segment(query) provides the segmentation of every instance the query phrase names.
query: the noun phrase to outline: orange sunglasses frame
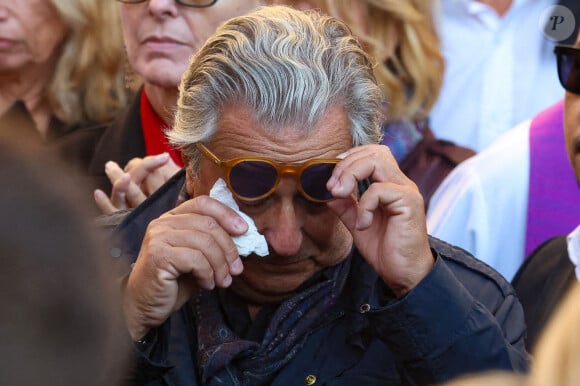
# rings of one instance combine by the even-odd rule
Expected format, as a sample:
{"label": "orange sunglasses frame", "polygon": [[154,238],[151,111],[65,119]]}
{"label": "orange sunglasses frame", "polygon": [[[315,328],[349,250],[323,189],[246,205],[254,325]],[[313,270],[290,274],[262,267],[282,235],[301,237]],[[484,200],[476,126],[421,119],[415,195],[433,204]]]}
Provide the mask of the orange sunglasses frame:
{"label": "orange sunglasses frame", "polygon": [[[207,158],[223,170],[226,175],[226,183],[229,189],[231,190],[235,197],[243,201],[252,202],[261,200],[271,195],[276,189],[283,175],[289,174],[294,176],[298,190],[304,197],[310,201],[317,203],[323,203],[333,200],[333,198],[322,200],[314,198],[304,191],[300,179],[302,172],[312,165],[321,164],[336,164],[342,160],[335,158],[322,158],[309,160],[303,163],[295,164],[278,163],[270,159],[262,157],[241,157],[228,160],[221,160],[204,145],[198,142],[195,145],[200,152]],[[264,194],[258,197],[250,198],[239,195],[232,186],[230,180],[230,174],[232,169],[240,163],[248,161],[257,161],[266,163],[274,167],[277,173],[277,177],[275,182],[270,190]]]}

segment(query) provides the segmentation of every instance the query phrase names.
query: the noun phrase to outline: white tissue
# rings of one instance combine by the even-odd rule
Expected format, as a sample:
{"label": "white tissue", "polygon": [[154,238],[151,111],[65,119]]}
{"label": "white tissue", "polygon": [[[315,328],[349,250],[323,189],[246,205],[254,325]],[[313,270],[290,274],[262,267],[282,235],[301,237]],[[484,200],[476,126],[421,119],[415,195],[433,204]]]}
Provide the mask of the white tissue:
{"label": "white tissue", "polygon": [[234,236],[232,238],[238,250],[240,256],[247,256],[253,253],[260,256],[265,256],[269,254],[267,243],[265,237],[257,231],[257,228],[252,218],[240,211],[238,206],[233,197],[224,180],[220,178],[216,182],[210,191],[209,196],[221,202],[236,211],[248,224],[248,229],[246,233],[240,236]]}

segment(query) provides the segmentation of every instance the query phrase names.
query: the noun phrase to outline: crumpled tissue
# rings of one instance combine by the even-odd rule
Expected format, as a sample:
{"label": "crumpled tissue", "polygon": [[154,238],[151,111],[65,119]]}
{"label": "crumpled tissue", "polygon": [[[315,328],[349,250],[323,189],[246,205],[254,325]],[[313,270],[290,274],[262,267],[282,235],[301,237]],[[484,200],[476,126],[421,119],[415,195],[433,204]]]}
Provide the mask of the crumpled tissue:
{"label": "crumpled tissue", "polygon": [[242,235],[232,237],[240,255],[245,257],[253,253],[260,256],[265,256],[269,254],[267,243],[265,237],[259,233],[253,219],[246,214],[240,211],[239,207],[235,201],[231,192],[228,188],[225,181],[220,178],[216,182],[210,191],[209,196],[221,202],[236,211],[248,224],[248,231]]}

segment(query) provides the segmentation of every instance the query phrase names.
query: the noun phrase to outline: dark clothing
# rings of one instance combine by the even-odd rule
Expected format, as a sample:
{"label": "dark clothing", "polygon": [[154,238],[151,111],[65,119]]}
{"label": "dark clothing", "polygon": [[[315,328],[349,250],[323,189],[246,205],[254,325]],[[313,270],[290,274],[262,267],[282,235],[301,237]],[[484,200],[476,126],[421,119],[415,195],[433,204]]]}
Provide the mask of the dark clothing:
{"label": "dark clothing", "polygon": [[140,104],[141,92],[139,92],[127,110],[109,126],[107,127],[95,148],[93,157],[88,169],[88,173],[95,178],[96,187],[101,189],[107,192],[111,192],[111,184],[108,178],[104,172],[104,166],[109,160],[113,160],[123,167],[132,159],[136,157],[144,157],[146,153],[142,130],[142,125],[140,111]]}
{"label": "dark clothing", "polygon": [[[525,328],[522,309],[510,285],[499,274],[464,251],[434,238],[429,238],[436,261],[434,268],[412,291],[397,300],[355,249],[352,254],[346,281],[336,300],[300,342],[300,348],[289,362],[279,370],[268,384],[275,385],[303,384],[308,376],[316,376],[316,384],[349,385],[422,385],[445,381],[457,375],[482,370],[499,369],[527,371],[529,358],[524,348]],[[151,332],[149,345],[140,352],[133,379],[137,385],[199,385],[200,381],[196,318],[193,300],[175,313],[160,327]],[[115,230],[118,243],[115,252],[122,251],[119,258],[128,266],[135,260],[149,222],[174,206],[183,189],[186,174],[182,170],[126,217]],[[235,370],[235,359],[229,365]],[[224,308],[232,310],[232,302]],[[234,384],[226,379],[223,384]]]}
{"label": "dark clothing", "polygon": [[105,173],[105,163],[111,160],[117,162],[122,168],[134,157],[144,157],[146,153],[142,130],[140,111],[140,102],[141,92],[139,92],[125,111],[110,124],[98,125],[82,128],[68,136],[59,144],[69,158],[81,158],[85,161],[80,165],[80,176],[86,180],[87,186],[91,191],[98,188],[109,194],[112,188],[111,184]]}
{"label": "dark clothing", "polygon": [[32,146],[41,151],[49,154],[62,160],[62,167],[67,169],[68,174],[75,182],[82,194],[86,195],[88,201],[92,201],[92,181],[87,181],[85,174],[86,166],[92,156],[94,145],[100,135],[99,125],[89,122],[83,122],[73,125],[67,125],[56,117],[52,117],[49,123],[45,137],[42,137],[24,103],[18,100],[5,112],[0,117],[0,138],[7,138],[11,144],[30,150]]}
{"label": "dark clothing", "polygon": [[527,349],[531,352],[534,348],[544,328],[567,291],[577,279],[574,272],[574,267],[568,255],[566,236],[560,236],[549,239],[533,251],[516,273],[512,281],[516,293],[523,307],[525,319],[527,326],[527,336],[525,340]]}
{"label": "dark clothing", "polygon": [[[92,126],[90,122],[85,122],[74,125],[67,125],[54,116],[50,119],[46,134],[46,138],[42,138],[31,115],[27,109],[24,102],[18,100],[6,111],[0,117],[0,136],[5,137],[17,142],[23,141],[32,141],[47,146],[51,146],[62,138],[84,127]],[[26,146],[26,142],[22,143]]]}
{"label": "dark clothing", "polygon": [[44,142],[40,135],[32,118],[23,102],[17,101],[6,111],[0,116],[0,138],[5,138],[13,142],[10,143],[18,143],[25,148],[31,140],[35,144],[40,144]]}

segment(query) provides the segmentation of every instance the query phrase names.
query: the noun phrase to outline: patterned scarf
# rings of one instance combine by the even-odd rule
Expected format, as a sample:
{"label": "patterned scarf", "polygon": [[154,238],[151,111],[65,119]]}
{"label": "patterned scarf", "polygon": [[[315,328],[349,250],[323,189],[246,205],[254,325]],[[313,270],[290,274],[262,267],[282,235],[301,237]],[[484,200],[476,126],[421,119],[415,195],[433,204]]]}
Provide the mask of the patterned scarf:
{"label": "patterned scarf", "polygon": [[198,370],[202,376],[202,385],[260,385],[269,384],[278,371],[288,363],[302,347],[308,334],[335,302],[343,287],[347,277],[350,265],[350,257],[343,262],[329,269],[329,278],[310,287],[282,303],[275,312],[267,328],[262,343],[240,339],[227,325],[219,304],[219,299],[216,291],[201,291],[192,302],[197,327],[198,345]]}

